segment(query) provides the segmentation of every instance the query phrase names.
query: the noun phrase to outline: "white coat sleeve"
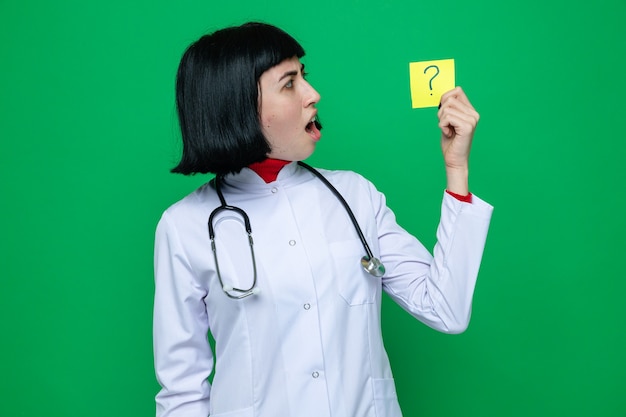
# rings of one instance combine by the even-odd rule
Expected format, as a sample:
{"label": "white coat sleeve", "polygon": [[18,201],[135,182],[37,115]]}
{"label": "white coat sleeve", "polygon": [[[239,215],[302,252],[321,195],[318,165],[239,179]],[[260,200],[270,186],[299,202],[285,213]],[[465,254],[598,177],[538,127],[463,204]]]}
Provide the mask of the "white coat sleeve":
{"label": "white coat sleeve", "polygon": [[473,295],[485,244],[493,207],[474,195],[472,204],[461,202],[444,192],[440,221],[437,231],[437,241],[432,254],[416,239],[396,224],[395,216],[385,205],[383,196],[380,200],[378,218],[381,259],[388,271],[383,278],[383,288],[398,304],[415,317],[432,328],[447,333],[460,333],[466,330],[470,320]]}
{"label": "white coat sleeve", "polygon": [[156,377],[162,388],[156,397],[156,417],[206,417],[209,413],[209,402],[210,386],[207,379],[213,368],[213,355],[207,338],[208,320],[204,300],[207,291],[197,284],[196,278],[182,247],[176,228],[170,223],[166,211],[157,227],[155,239],[155,293],[153,323],[153,342]]}

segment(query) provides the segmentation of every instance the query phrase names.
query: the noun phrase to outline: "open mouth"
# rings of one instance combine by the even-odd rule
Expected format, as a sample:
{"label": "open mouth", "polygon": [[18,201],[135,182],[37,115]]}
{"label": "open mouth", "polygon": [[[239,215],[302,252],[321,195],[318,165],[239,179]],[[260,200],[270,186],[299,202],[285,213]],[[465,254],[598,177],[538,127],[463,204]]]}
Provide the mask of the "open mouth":
{"label": "open mouth", "polygon": [[321,134],[320,129],[321,131],[322,126],[317,117],[315,117],[307,124],[305,128],[306,132],[310,134],[315,140],[319,140],[321,138]]}

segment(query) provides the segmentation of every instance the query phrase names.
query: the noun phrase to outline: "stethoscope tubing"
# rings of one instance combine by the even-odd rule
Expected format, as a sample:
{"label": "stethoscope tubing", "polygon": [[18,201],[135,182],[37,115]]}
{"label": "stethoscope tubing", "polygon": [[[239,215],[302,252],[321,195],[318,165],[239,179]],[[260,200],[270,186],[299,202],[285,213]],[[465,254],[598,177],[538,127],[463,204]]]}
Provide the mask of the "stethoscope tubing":
{"label": "stethoscope tubing", "polygon": [[[250,221],[248,216],[243,209],[233,206],[227,204],[221,189],[222,175],[217,175],[212,182],[220,200],[220,206],[213,210],[210,215],[208,221],[209,236],[216,269],[216,273],[225,294],[229,297],[235,299],[241,299],[257,293],[260,291],[256,286],[257,278],[257,271],[252,232]],[[215,232],[213,224],[214,219],[217,214],[224,211],[230,211],[235,212],[241,216],[243,220],[248,238],[253,268],[253,281],[251,286],[247,289],[238,288],[224,285],[220,269],[215,241]],[[384,266],[378,259],[374,257],[372,252],[353,212],[347,202],[335,187],[317,170],[302,161],[297,161],[298,165],[306,169],[321,181],[335,196],[344,208],[350,219],[354,227],[367,255],[361,259],[361,263],[365,271],[376,277],[382,277],[385,272]]]}
{"label": "stethoscope tubing", "polygon": [[301,161],[296,162],[301,166],[306,169],[313,174],[326,185],[327,188],[333,193],[343,206],[350,218],[350,219],[354,226],[360,240],[368,257],[372,260],[374,258],[373,254],[368,244],[356,218],[353,212],[347,202],[335,187],[318,171],[309,165]]}

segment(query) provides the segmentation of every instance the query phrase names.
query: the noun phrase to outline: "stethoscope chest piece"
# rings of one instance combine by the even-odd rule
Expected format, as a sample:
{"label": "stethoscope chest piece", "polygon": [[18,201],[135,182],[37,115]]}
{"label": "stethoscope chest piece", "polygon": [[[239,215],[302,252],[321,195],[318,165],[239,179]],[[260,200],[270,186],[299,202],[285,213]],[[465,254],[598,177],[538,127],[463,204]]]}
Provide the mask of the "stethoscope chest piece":
{"label": "stethoscope chest piece", "polygon": [[370,258],[370,257],[366,255],[361,258],[361,264],[364,270],[368,273],[376,277],[382,277],[385,273],[385,267],[379,259],[375,257]]}

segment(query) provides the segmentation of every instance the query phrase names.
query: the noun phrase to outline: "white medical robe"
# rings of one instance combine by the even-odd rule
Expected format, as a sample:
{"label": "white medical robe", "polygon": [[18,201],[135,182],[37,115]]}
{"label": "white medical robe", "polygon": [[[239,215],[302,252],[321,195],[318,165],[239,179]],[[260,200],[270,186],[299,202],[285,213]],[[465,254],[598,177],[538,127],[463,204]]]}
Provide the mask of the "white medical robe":
{"label": "white medical robe", "polygon": [[[226,177],[222,189],[228,204],[243,209],[249,216],[254,244],[258,294],[237,301],[226,296],[218,279],[207,227],[208,216],[220,204],[214,189],[207,184],[166,210],[156,231],[154,332],[155,366],[161,389],[157,396],[157,417],[401,417],[392,374],[381,336],[381,298],[382,290],[412,315],[429,326],[443,332],[458,333],[466,329],[470,317],[472,297],[493,207],[474,196],[472,204],[463,203],[444,193],[434,258],[419,241],[398,225],[382,194],[360,175],[345,171],[321,171],[349,203],[375,256],[379,257],[387,269],[383,278],[376,278],[363,271],[359,259],[366,253],[345,210],[324,183],[293,162],[282,169],[276,181],[267,184],[250,169]],[[248,289],[255,274],[242,217],[230,211],[219,214],[214,221],[219,268],[225,285]],[[210,331],[216,342],[214,353],[206,340]],[[215,367],[213,385],[206,379]]]}

